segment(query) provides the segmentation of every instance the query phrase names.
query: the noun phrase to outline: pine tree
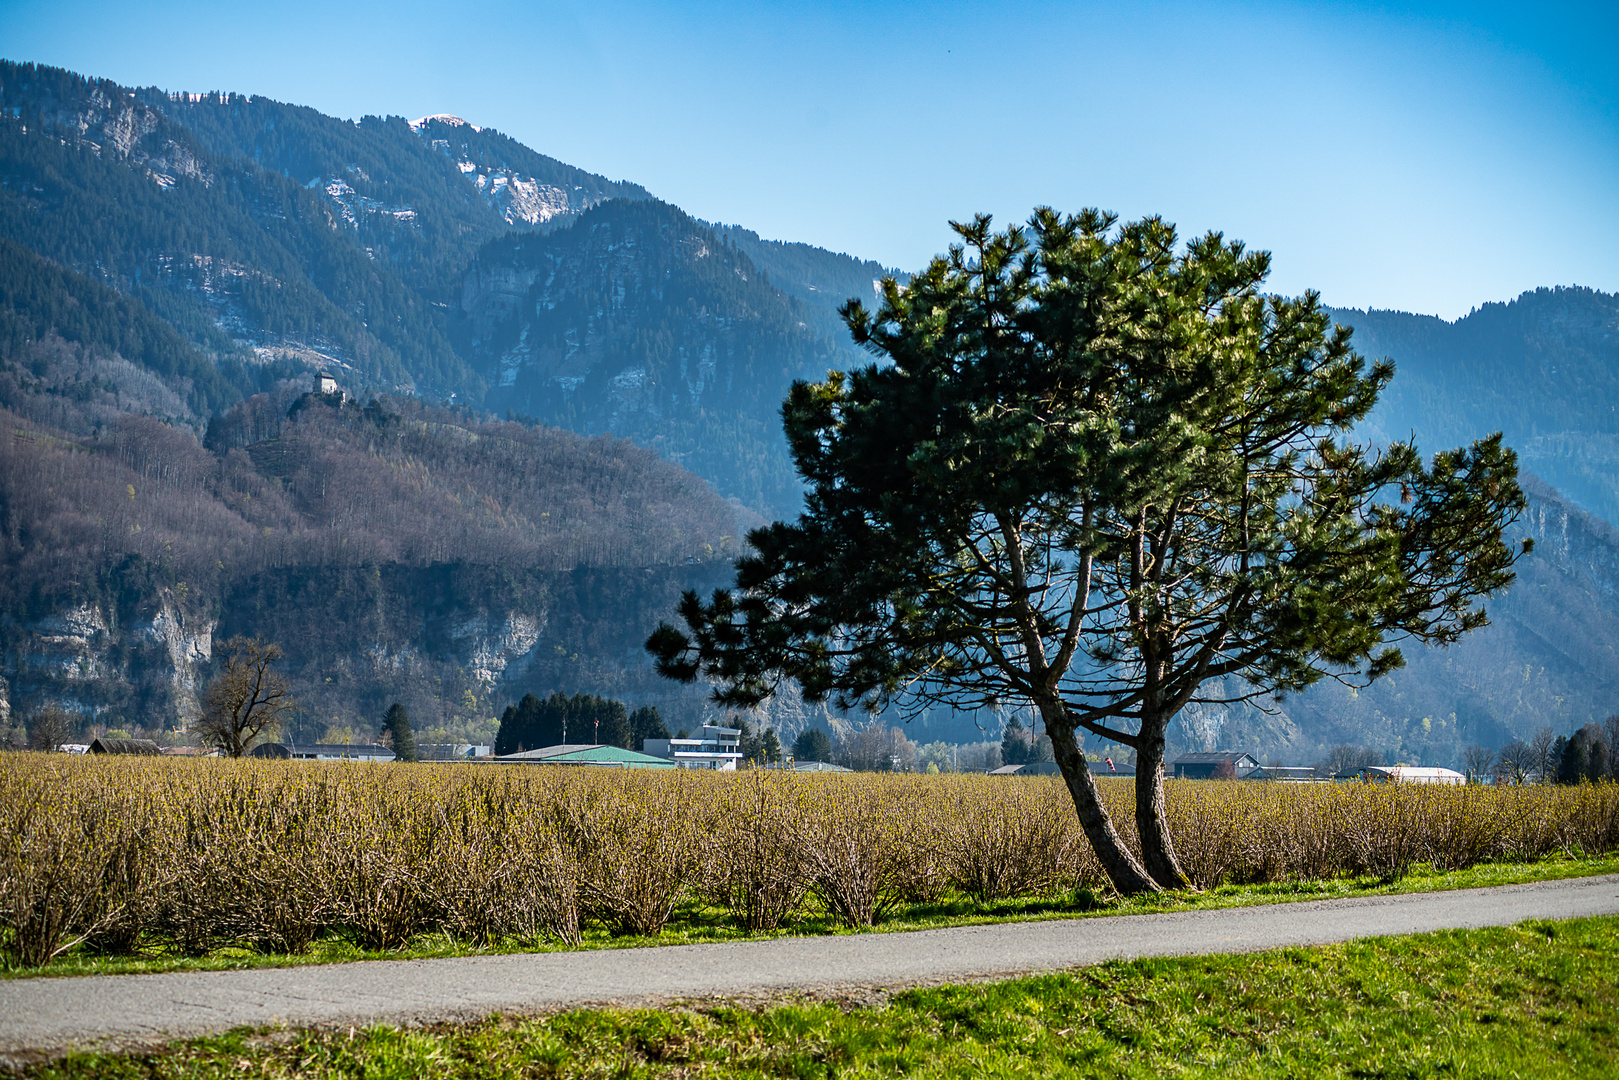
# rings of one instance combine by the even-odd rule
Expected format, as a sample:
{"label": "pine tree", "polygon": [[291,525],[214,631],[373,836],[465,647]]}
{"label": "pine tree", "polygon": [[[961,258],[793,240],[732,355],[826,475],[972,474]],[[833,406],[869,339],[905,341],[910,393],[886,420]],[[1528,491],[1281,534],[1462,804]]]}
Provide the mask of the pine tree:
{"label": "pine tree", "polygon": [[615,700],[593,698],[592,706],[597,718],[595,741],[601,744],[626,749],[634,749],[632,730],[624,704]]}
{"label": "pine tree", "polygon": [[392,737],[392,748],[398,761],[411,762],[418,760],[412,727],[405,707],[400,702],[394,702],[388,709],[383,720],[382,731]]}
{"label": "pine tree", "polygon": [[1018,716],[1014,715],[1008,721],[1005,727],[1001,747],[1001,759],[1004,766],[1025,764],[1029,758],[1029,745],[1024,727]]}
{"label": "pine tree", "polygon": [[1583,781],[1598,782],[1607,776],[1608,750],[1601,727],[1594,723],[1583,726],[1569,738],[1563,749],[1557,771],[1557,781],[1562,784],[1577,784]]}
{"label": "pine tree", "polygon": [[805,728],[794,742],[794,759],[803,762],[830,762],[832,757],[832,746],[830,738],[827,733],[817,728]]}
{"label": "pine tree", "polygon": [[631,733],[631,742],[630,749],[643,750],[645,739],[667,739],[671,737],[656,706],[642,706],[630,713],[629,718]]}
{"label": "pine tree", "polygon": [[[1487,622],[1482,600],[1508,587],[1520,549],[1502,539],[1525,506],[1514,455],[1498,434],[1427,459],[1408,441],[1374,450],[1351,440],[1393,375],[1393,364],[1362,359],[1311,293],[1293,300],[1264,293],[1270,258],[1213,233],[1182,246],[1173,227],[1154,217],[1126,225],[1094,209],[1066,217],[1042,208],[1024,228],[993,232],[987,216],[956,227],[963,241],[903,286],[887,279],[877,313],[853,300],[842,309],[855,342],[890,361],[794,386],[782,410],[788,442],[808,490],[800,517],[753,531],[733,589],[682,597],[683,630],[664,624],[646,642],[661,673],[676,680],[714,679],[719,703],[750,708],[791,679],[808,700],[879,709],[898,699],[972,709],[1010,702],[1036,709],[1088,840],[1115,888],[1125,895],[1187,886],[1167,826],[1162,774],[1169,722],[1214,679],[1242,679],[1251,695],[1296,693],[1327,677],[1362,686],[1404,665],[1398,642],[1448,644]],[[1086,732],[1136,751],[1135,815],[1140,855],[1122,840],[1079,748]]]}

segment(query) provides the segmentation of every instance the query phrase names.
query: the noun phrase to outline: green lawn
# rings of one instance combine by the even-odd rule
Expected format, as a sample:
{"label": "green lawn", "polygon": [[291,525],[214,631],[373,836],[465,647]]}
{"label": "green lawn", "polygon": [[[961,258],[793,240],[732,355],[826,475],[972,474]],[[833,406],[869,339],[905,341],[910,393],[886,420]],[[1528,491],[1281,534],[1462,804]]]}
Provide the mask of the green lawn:
{"label": "green lawn", "polygon": [[909,991],[877,1004],[846,1008],[834,1003],[798,1002],[759,1008],[576,1011],[545,1017],[406,1031],[383,1027],[360,1031],[238,1033],[131,1057],[81,1055],[30,1071],[36,1077],[492,1077],[1069,1077],[1569,1077],[1619,1076],[1619,917],[1391,938],[1246,956],[1115,962],[1065,975]]}
{"label": "green lawn", "polygon": [[[739,940],[762,937],[908,931],[960,925],[1220,908],[1284,902],[1457,889],[1619,873],[1619,853],[1597,858],[1557,857],[1530,863],[1490,863],[1461,871],[1438,872],[1421,865],[1394,884],[1366,878],[1222,886],[1212,891],[1130,899],[1096,895],[1087,890],[987,903],[958,898],[898,908],[869,930],[849,930],[812,911],[794,919],[774,934],[749,935],[734,926],[725,912],[691,900],[680,907],[664,932],[656,937],[614,937],[602,929],[588,929],[583,948],[615,948]],[[254,968],[378,959],[411,959],[560,949],[554,945],[537,950],[532,942],[511,941],[481,951],[439,934],[419,936],[400,951],[368,953],[335,934],[316,942],[305,955],[266,954],[244,949],[223,949],[202,957],[185,957],[166,950],[160,942],[149,944],[143,956],[106,956],[81,948],[62,956],[44,968],[0,972],[6,978]]]}

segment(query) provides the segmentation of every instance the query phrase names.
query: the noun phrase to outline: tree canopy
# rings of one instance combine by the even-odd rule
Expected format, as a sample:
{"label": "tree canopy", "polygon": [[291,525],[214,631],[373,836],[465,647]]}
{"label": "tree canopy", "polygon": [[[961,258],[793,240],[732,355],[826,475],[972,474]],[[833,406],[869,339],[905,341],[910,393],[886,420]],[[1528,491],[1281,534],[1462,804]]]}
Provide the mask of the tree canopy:
{"label": "tree canopy", "polygon": [[630,712],[622,702],[582,693],[569,697],[556,691],[543,701],[529,693],[513,706],[508,706],[501,718],[494,749],[497,756],[566,743],[611,745],[625,749],[640,750],[645,739],[670,737],[656,706],[642,706]]}
{"label": "tree canopy", "polygon": [[[789,678],[812,700],[831,697],[844,707],[943,703],[961,707],[1036,706],[1088,836],[1117,888],[1126,893],[1185,885],[1164,821],[1161,767],[1168,721],[1214,679],[1242,679],[1249,697],[1298,691],[1325,677],[1368,682],[1403,664],[1399,639],[1447,643],[1486,621],[1480,599],[1509,585],[1518,552],[1501,539],[1523,506],[1514,456],[1496,436],[1425,461],[1412,443],[1365,447],[1348,438],[1394,373],[1390,362],[1366,363],[1310,294],[1292,300],[1262,293],[1270,258],[1212,232],[1181,247],[1173,227],[1153,217],[1125,225],[1097,210],[1064,217],[1042,208],[1027,227],[994,232],[987,216],[956,227],[962,241],[905,286],[886,281],[877,313],[853,301],[843,311],[854,339],[887,362],[793,386],[782,413],[796,465],[809,487],[804,514],[750,534],[756,554],[739,561],[735,588],[682,599],[683,630],[664,624],[647,642],[661,672],[679,680],[714,678],[721,703],[756,704]],[[1137,749],[1139,859],[1121,841],[1098,797],[1078,742],[1088,732]]]}
{"label": "tree canopy", "polygon": [[415,762],[418,758],[412,726],[406,709],[402,703],[394,702],[385,713],[381,731],[390,738],[392,748],[398,761]]}
{"label": "tree canopy", "polygon": [[274,731],[284,714],[297,705],[290,696],[286,679],[271,666],[283,657],[279,645],[238,635],[225,641],[218,647],[222,655],[221,669],[204,694],[202,715],[195,728],[202,745],[217,747],[228,757],[243,757],[260,736]]}

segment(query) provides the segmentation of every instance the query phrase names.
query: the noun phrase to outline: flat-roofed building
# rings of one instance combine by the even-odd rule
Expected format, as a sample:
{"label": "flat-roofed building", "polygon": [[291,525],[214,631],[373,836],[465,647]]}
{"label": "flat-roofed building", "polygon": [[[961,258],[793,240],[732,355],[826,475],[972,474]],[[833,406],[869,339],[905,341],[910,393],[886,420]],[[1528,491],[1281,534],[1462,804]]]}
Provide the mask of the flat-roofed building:
{"label": "flat-roofed building", "polygon": [[643,740],[643,751],[647,754],[671,760],[681,767],[730,771],[736,771],[741,761],[740,743],[741,729],[704,724],[695,738],[647,739]]}
{"label": "flat-roofed building", "polygon": [[1230,751],[1186,753],[1172,763],[1174,779],[1246,779],[1252,771],[1260,767],[1260,762],[1249,753]]}

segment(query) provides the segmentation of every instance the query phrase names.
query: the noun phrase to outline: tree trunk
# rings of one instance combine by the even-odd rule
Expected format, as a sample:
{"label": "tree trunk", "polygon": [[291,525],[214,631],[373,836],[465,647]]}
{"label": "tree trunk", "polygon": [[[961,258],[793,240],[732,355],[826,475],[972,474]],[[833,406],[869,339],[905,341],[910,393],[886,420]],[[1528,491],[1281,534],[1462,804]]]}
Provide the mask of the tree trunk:
{"label": "tree trunk", "polygon": [[1143,717],[1138,743],[1135,784],[1137,829],[1141,844],[1145,868],[1158,885],[1166,889],[1185,889],[1191,884],[1179,865],[1167,824],[1163,779],[1166,719]]}
{"label": "tree trunk", "polygon": [[1059,766],[1075,806],[1080,823],[1114,888],[1123,896],[1160,891],[1160,887],[1121,840],[1100,800],[1095,783],[1083,754],[1075,740],[1072,726],[1049,715],[1044,715],[1045,726],[1052,743],[1054,759]]}

